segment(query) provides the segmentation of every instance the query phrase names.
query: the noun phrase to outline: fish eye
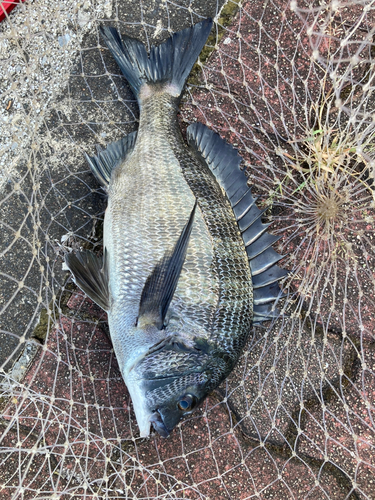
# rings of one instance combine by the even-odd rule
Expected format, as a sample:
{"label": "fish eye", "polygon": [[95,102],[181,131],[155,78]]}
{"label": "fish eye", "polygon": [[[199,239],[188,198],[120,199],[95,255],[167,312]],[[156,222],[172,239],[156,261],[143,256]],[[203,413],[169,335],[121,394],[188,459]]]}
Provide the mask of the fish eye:
{"label": "fish eye", "polygon": [[190,394],[186,394],[179,400],[177,405],[180,410],[185,412],[188,411],[192,410],[196,405],[197,400],[195,396]]}

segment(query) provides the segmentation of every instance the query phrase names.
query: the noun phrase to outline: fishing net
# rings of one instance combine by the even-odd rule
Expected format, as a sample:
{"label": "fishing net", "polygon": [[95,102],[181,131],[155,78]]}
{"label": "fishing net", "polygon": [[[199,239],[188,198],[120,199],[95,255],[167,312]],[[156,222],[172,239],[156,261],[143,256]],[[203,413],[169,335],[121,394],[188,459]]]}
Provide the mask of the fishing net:
{"label": "fishing net", "polygon": [[[42,1],[20,3],[0,26],[0,151],[0,312],[0,498],[5,499],[246,499],[250,498],[375,499],[375,349],[374,139],[375,135],[375,5],[369,1],[280,0],[250,1],[128,0]],[[279,317],[253,329],[237,368],[196,413],[182,421],[167,440],[156,436],[141,440],[130,400],[110,342],[105,313],[76,288],[62,262],[67,249],[89,248],[100,252],[106,199],[84,160],[84,152],[94,155],[96,143],[103,146],[137,129],[138,109],[133,95],[99,34],[100,23],[110,24],[151,46],[177,31],[210,16],[215,20],[213,31],[191,75],[181,106],[180,121],[183,132],[192,121],[203,122],[240,150],[250,182],[274,234],[281,236],[274,249],[285,256],[281,265],[290,272],[281,284],[284,294],[278,303]]]}

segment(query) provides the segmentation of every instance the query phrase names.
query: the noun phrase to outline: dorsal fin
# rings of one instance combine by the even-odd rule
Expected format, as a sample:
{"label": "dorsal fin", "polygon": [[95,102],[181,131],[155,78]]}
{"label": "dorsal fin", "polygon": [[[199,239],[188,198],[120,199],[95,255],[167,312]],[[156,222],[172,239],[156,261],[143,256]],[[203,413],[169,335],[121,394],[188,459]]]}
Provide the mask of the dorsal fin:
{"label": "dorsal fin", "polygon": [[279,312],[276,308],[272,309],[272,304],[282,295],[277,281],[287,275],[287,272],[275,264],[283,258],[273,250],[271,245],[280,238],[266,232],[269,224],[263,224],[261,218],[265,210],[260,210],[256,205],[256,200],[251,193],[251,188],[247,184],[246,174],[239,168],[242,161],[235,148],[222,139],[219,135],[200,123],[194,123],[187,128],[187,139],[188,143],[208,166],[225,192],[230,202],[247,251],[254,289],[254,312],[253,323],[258,323],[277,316]]}
{"label": "dorsal fin", "polygon": [[85,153],[86,159],[93,173],[101,185],[106,188],[108,187],[112,171],[115,168],[123,162],[129,154],[133,151],[137,135],[137,131],[131,133],[119,140],[109,144],[104,151],[100,146],[96,146],[98,155],[91,157]]}
{"label": "dorsal fin", "polygon": [[178,283],[178,281],[186,255],[187,250],[192,228],[197,202],[196,200],[188,221],[184,227],[174,247],[173,251],[167,251],[159,263],[157,263],[149,277],[147,279],[142,292],[140,303],[138,321],[138,326],[142,327],[148,324],[155,324],[160,331],[163,328],[166,315]]}

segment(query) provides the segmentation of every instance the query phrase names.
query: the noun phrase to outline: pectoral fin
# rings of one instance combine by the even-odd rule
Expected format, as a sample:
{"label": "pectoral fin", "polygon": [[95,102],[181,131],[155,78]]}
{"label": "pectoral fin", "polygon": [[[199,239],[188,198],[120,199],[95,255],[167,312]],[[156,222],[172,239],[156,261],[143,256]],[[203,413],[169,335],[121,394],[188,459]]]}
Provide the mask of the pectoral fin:
{"label": "pectoral fin", "polygon": [[168,251],[161,260],[160,262],[156,264],[151,274],[147,279],[142,292],[140,303],[138,321],[138,326],[143,326],[147,324],[155,324],[160,331],[163,328],[166,315],[178,283],[182,268],[185,259],[193,223],[197,202],[196,201],[188,221],[184,227],[178,239],[172,252]]}
{"label": "pectoral fin", "polygon": [[96,256],[92,251],[85,251],[74,253],[73,252],[65,254],[65,263],[73,275],[75,282],[79,288],[91,298],[94,302],[107,311],[109,306],[108,275],[106,249],[103,258]]}

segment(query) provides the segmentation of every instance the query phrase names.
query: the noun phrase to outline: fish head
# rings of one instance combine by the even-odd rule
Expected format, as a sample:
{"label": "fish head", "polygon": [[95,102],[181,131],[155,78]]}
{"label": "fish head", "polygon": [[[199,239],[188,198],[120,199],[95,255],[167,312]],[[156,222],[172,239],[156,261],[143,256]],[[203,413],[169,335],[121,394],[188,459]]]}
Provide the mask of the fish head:
{"label": "fish head", "polygon": [[151,426],[163,437],[167,437],[184,416],[191,414],[200,404],[212,389],[212,379],[213,373],[209,361],[210,357],[199,349],[179,343],[169,342],[150,353],[138,362],[130,374],[126,382],[131,395],[142,438],[149,435]]}
{"label": "fish head", "polygon": [[163,437],[167,437],[180,421],[184,417],[191,414],[200,404],[204,400],[208,393],[206,389],[207,382],[207,378],[204,374],[196,372],[178,377],[171,377],[163,379],[144,380],[144,386],[149,407],[152,411],[150,421],[155,430]]}

